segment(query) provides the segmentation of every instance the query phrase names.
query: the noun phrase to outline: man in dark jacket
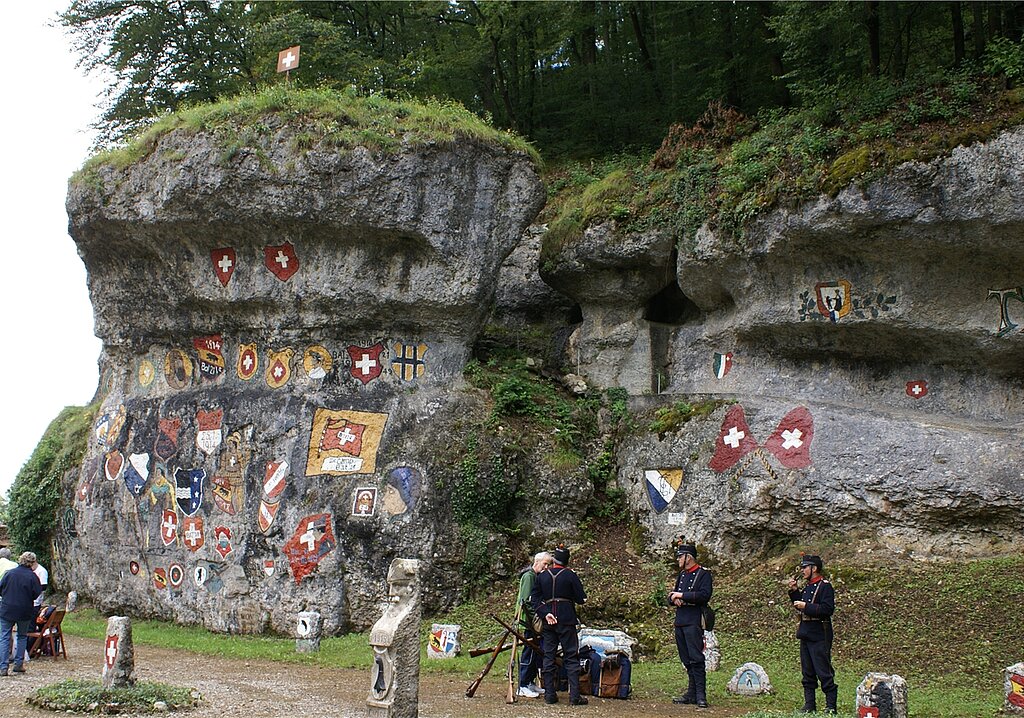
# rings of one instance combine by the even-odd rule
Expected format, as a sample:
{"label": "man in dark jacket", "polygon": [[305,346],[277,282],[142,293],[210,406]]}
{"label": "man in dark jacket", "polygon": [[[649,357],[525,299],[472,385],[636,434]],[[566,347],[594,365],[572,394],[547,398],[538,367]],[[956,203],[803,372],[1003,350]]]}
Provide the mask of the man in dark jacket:
{"label": "man in dark jacket", "polygon": [[708,707],[706,692],[706,674],[704,650],[704,632],[702,615],[712,596],[713,584],[711,573],[699,565],[696,560],[697,552],[694,544],[680,543],[675,549],[680,570],[673,589],[668,595],[668,603],[676,607],[674,625],[676,645],[679,657],[687,672],[688,684],[685,694],[672,699],[674,704],[694,704],[700,708]]}
{"label": "man in dark jacket", "polygon": [[834,679],[834,672],[831,662],[833,631],[831,619],[835,609],[835,597],[834,590],[830,583],[822,578],[823,565],[820,556],[804,555],[799,568],[806,583],[801,591],[795,578],[789,580],[789,596],[794,608],[801,616],[796,638],[800,639],[802,679],[805,700],[800,712],[811,713],[816,712],[816,689],[819,681],[826,700],[826,712],[836,714],[838,689]]}
{"label": "man in dark jacket", "polygon": [[580,695],[579,682],[580,665],[577,626],[578,622],[575,605],[585,603],[586,594],[579,578],[568,566],[570,553],[566,547],[561,545],[553,551],[554,565],[538,574],[535,579],[531,600],[534,609],[544,622],[542,642],[544,653],[542,672],[544,681],[545,703],[552,704],[558,702],[556,691],[558,684],[555,661],[558,645],[562,646],[563,664],[567,674],[570,705],[587,705],[588,699]]}
{"label": "man in dark jacket", "polygon": [[34,572],[37,556],[31,552],[24,552],[19,559],[18,566],[6,572],[0,580],[0,637],[0,676],[8,676],[11,648],[11,634],[13,626],[17,626],[17,641],[13,669],[14,673],[25,673],[23,663],[28,633],[31,629],[37,610],[33,603],[42,592],[40,581]]}

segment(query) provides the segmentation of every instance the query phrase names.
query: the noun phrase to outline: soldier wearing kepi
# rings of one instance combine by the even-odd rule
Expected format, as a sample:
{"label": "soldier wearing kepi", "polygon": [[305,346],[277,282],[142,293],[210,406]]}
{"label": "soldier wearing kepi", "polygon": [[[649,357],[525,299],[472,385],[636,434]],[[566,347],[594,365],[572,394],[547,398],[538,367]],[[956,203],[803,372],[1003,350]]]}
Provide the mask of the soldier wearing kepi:
{"label": "soldier wearing kepi", "polygon": [[711,573],[697,563],[697,552],[694,544],[681,543],[676,546],[676,556],[680,570],[673,589],[668,595],[668,603],[676,607],[674,626],[676,644],[679,657],[687,672],[688,684],[685,694],[672,699],[675,704],[694,704],[702,709],[708,707],[706,695],[706,677],[702,615],[712,596],[713,582]]}
{"label": "soldier wearing kepi", "polygon": [[819,556],[803,555],[800,565],[802,576],[806,583],[801,591],[795,578],[789,580],[789,596],[794,608],[800,615],[800,622],[797,632],[801,647],[801,663],[804,704],[800,712],[811,713],[816,712],[816,689],[819,682],[826,699],[826,711],[835,715],[837,708],[837,686],[834,680],[834,672],[831,661],[831,652],[833,640],[833,629],[831,620],[835,607],[835,596],[833,586],[822,577],[823,563]]}
{"label": "soldier wearing kepi", "polygon": [[544,681],[545,703],[552,704],[558,702],[556,691],[558,683],[555,661],[558,645],[562,647],[563,665],[567,673],[570,705],[587,705],[588,699],[580,695],[579,680],[580,669],[576,606],[585,602],[586,594],[579,578],[568,566],[570,552],[563,544],[553,551],[554,565],[537,575],[531,596],[531,602],[535,611],[544,621],[542,643],[544,654],[542,673]]}

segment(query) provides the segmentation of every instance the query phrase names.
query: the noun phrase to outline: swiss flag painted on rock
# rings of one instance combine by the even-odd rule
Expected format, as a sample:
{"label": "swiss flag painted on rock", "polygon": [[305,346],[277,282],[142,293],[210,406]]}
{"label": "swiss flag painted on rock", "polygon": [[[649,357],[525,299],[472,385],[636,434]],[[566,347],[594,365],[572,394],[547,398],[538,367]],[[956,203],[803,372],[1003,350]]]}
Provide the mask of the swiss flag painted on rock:
{"label": "swiss flag painted on rock", "polygon": [[737,463],[742,457],[758,448],[758,443],[754,438],[745,417],[743,407],[737,404],[731,407],[726,415],[716,442],[714,455],[709,463],[709,467],[720,473],[725,471]]}
{"label": "swiss flag painted on rock", "polygon": [[211,259],[216,276],[223,286],[227,286],[236,267],[236,252],[232,247],[222,248],[211,250]]}
{"label": "swiss flag painted on rock", "polygon": [[271,245],[265,247],[265,265],[280,281],[286,281],[299,270],[299,262],[293,246],[286,241],[283,245]]}
{"label": "swiss flag painted on rock", "polygon": [[804,468],[812,464],[809,450],[813,435],[813,417],[806,407],[799,407],[790,411],[782,420],[774,432],[765,443],[764,447],[774,455],[783,466],[792,469]]}

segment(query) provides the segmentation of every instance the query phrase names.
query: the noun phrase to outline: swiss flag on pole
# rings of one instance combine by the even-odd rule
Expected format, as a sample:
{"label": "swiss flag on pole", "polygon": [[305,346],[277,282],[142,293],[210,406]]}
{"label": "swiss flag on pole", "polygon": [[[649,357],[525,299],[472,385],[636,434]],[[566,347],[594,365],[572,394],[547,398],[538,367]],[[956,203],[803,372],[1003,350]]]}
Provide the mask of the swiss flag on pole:
{"label": "swiss flag on pole", "polygon": [[763,446],[774,455],[782,465],[791,469],[803,468],[811,464],[809,449],[813,436],[813,419],[808,409],[804,407],[799,407],[789,411]]}
{"label": "swiss flag on pole", "polygon": [[725,471],[737,463],[742,457],[758,448],[758,443],[754,438],[745,418],[744,410],[741,405],[737,404],[731,407],[726,415],[716,442],[715,452],[709,464],[710,468],[720,473]]}

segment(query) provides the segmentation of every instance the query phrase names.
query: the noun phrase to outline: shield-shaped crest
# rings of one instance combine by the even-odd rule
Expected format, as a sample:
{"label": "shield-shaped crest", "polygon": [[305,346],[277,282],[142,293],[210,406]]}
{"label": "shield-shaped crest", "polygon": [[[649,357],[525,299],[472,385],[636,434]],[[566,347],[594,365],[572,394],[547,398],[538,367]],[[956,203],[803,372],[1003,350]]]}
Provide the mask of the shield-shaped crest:
{"label": "shield-shaped crest", "polygon": [[164,374],[166,382],[171,388],[178,389],[183,389],[191,383],[193,371],[193,365],[191,360],[181,349],[172,349],[165,354],[164,367]]}
{"label": "shield-shaped crest", "polygon": [[111,418],[109,413],[102,413],[96,420],[94,424],[94,433],[98,447],[104,448],[107,444],[107,436]]}
{"label": "shield-shaped crest", "polygon": [[682,483],[683,469],[656,469],[654,470],[645,470],[645,486],[650,502],[656,513],[662,513],[668,506],[676,494]]}
{"label": "shield-shaped crest", "polygon": [[220,564],[207,561],[203,561],[198,563],[194,570],[193,577],[197,586],[204,587],[208,592],[216,594],[223,588],[223,580],[221,577],[222,572],[227,569],[227,564]]}
{"label": "shield-shaped crest", "polygon": [[118,653],[119,639],[118,635],[110,635],[106,637],[104,653],[104,661],[106,669],[109,670],[113,668]]}
{"label": "shield-shaped crest", "polygon": [[411,381],[423,375],[426,367],[423,357],[428,349],[427,345],[421,343],[416,345],[397,342],[394,346],[394,353],[392,357],[392,371],[401,381]]}
{"label": "shield-shaped crest", "polygon": [[122,432],[125,425],[127,416],[126,411],[126,407],[122,403],[110,417],[106,433],[106,444],[112,446],[117,445],[120,441]]}
{"label": "shield-shaped crest", "polygon": [[275,571],[275,563],[273,559],[265,559],[262,565],[262,569],[265,575],[269,577],[273,575]]}
{"label": "shield-shaped crest", "polygon": [[223,341],[221,335],[212,335],[193,339],[193,346],[197,353],[199,375],[204,381],[213,382],[220,380],[225,371],[225,362],[222,352]]}
{"label": "shield-shaped crest", "polygon": [[295,351],[291,348],[286,348],[280,351],[268,350],[268,364],[265,376],[267,385],[274,389],[282,387],[289,381],[291,373],[291,361]]}
{"label": "shield-shaped crest", "polygon": [[155,377],[155,368],[152,362],[148,359],[142,359],[138,365],[137,378],[140,387],[145,388],[149,387]]}
{"label": "shield-shaped crest", "polygon": [[322,559],[335,548],[336,542],[333,531],[331,514],[326,513],[307,516],[301,519],[293,535],[284,546],[283,550],[289,561],[296,583],[300,583],[307,576],[314,571]]}
{"label": "shield-shaped crest", "polygon": [[812,464],[809,452],[809,448],[813,439],[813,418],[809,410],[804,407],[799,407],[792,410],[782,419],[773,433],[764,444],[765,449],[772,453],[786,468],[795,469],[804,468]]}
{"label": "shield-shaped crest", "polygon": [[211,490],[214,497],[214,502],[218,509],[230,515],[234,515],[236,513],[233,500],[233,491],[231,482],[229,478],[225,476],[215,474],[211,479]]}
{"label": "shield-shaped crest", "polygon": [[333,364],[333,359],[329,351],[323,345],[313,345],[306,349],[303,356],[303,367],[305,372],[310,379],[323,379],[332,368]]}
{"label": "shield-shaped crest", "polygon": [[379,357],[384,350],[384,345],[379,342],[368,347],[356,346],[347,346],[347,352],[350,358],[350,374],[365,385],[381,375],[383,367]]}
{"label": "shield-shaped crest", "polygon": [[273,501],[280,497],[287,485],[287,477],[289,466],[285,460],[278,462],[268,462],[266,468],[263,490],[266,499]]}
{"label": "shield-shaped crest", "polygon": [[149,475],[149,453],[142,453],[129,455],[128,463],[124,470],[124,480],[126,487],[132,495],[137,497],[141,495]]}
{"label": "shield-shaped crest", "polygon": [[746,420],[742,405],[732,405],[723,421],[716,443],[715,453],[709,463],[709,467],[716,472],[721,473],[729,469],[745,456],[759,447]]}
{"label": "shield-shaped crest", "polygon": [[212,454],[220,446],[222,439],[222,430],[223,408],[210,411],[197,410],[197,430],[196,443],[199,449],[208,454]]}
{"label": "shield-shaped crest", "polygon": [[154,581],[154,587],[158,590],[166,589],[168,582],[166,570],[161,567],[154,569],[153,575]]}
{"label": "shield-shaped crest", "polygon": [[156,441],[154,445],[154,452],[157,457],[166,462],[169,459],[177,452],[178,446],[178,435],[181,425],[181,419],[174,417],[175,418],[158,419],[158,433]]}
{"label": "shield-shaped crest", "polygon": [[184,515],[189,516],[194,515],[202,505],[203,493],[203,483],[206,477],[206,471],[200,468],[188,469],[176,468],[174,473],[175,483],[175,496],[177,505]]}
{"label": "shield-shaped crest", "polygon": [[169,584],[172,589],[180,588],[184,579],[184,569],[182,565],[178,563],[174,563],[169,566],[167,570],[167,579]]}
{"label": "shield-shaped crest", "polygon": [[211,250],[211,259],[214,271],[217,278],[223,286],[227,286],[236,267],[236,253],[234,249],[230,247]]}
{"label": "shield-shaped crest", "polygon": [[214,528],[215,546],[215,550],[224,558],[234,550],[231,544],[231,531],[228,527],[222,526],[218,526]]}
{"label": "shield-shaped crest", "polygon": [[160,528],[161,539],[166,547],[174,543],[177,537],[178,529],[178,518],[176,512],[169,509],[163,510]]}
{"label": "shield-shaped crest", "polygon": [[928,382],[925,380],[916,380],[914,381],[907,382],[905,391],[908,397],[919,399],[924,397],[928,392]]}
{"label": "shield-shaped crest", "polygon": [[852,285],[848,280],[843,279],[831,282],[824,282],[816,284],[815,288],[817,308],[820,314],[834,322],[848,314],[851,310],[851,293]]}
{"label": "shield-shaped crest", "polygon": [[261,532],[267,533],[273,524],[281,505],[279,501],[274,503],[270,503],[265,499],[261,499],[257,519],[258,526]]}
{"label": "shield-shaped crest", "polygon": [[239,349],[236,370],[238,377],[246,382],[254,377],[257,372],[259,366],[257,345],[253,343],[251,344],[240,344]]}
{"label": "shield-shaped crest", "polygon": [[203,527],[204,529],[203,517],[185,517],[182,526],[182,535],[184,544],[190,551],[195,552],[204,545],[204,538]]}
{"label": "shield-shaped crest", "polygon": [[723,379],[729,372],[733,365],[733,353],[729,352],[724,354],[714,353],[713,368],[714,373],[717,379]]}
{"label": "shield-shaped crest", "polygon": [[104,464],[104,471],[106,479],[110,481],[114,481],[120,477],[124,467],[124,457],[122,453],[116,449],[107,453]]}
{"label": "shield-shaped crest", "polygon": [[298,271],[299,262],[294,248],[288,241],[283,244],[266,246],[264,261],[266,268],[281,281],[286,281]]}
{"label": "shield-shaped crest", "polygon": [[129,570],[132,575],[137,575],[140,571],[140,566],[138,561],[133,560],[129,562]]}

